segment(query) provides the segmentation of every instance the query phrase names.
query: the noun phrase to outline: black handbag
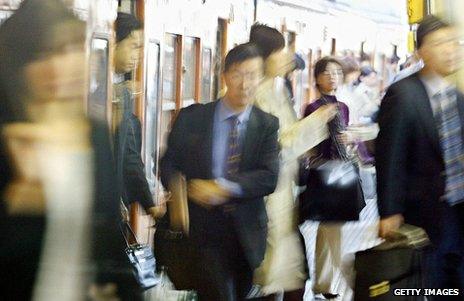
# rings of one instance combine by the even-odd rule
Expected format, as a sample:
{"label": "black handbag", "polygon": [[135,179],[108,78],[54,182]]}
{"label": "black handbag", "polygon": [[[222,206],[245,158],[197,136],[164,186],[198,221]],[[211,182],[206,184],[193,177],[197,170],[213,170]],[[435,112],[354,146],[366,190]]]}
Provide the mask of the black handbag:
{"label": "black handbag", "polygon": [[[156,274],[156,261],[150,246],[146,244],[141,244],[137,241],[137,237],[130,226],[127,222],[123,222],[120,226],[126,245],[125,252],[127,256],[132,269],[134,275],[137,282],[143,290],[148,289],[157,285],[160,281],[159,277]],[[126,229],[130,233],[135,243],[130,244],[128,239],[126,235]]]}
{"label": "black handbag", "polygon": [[359,220],[359,215],[361,211],[365,206],[365,201],[361,185],[358,166],[355,162],[348,157],[346,150],[342,144],[338,141],[337,134],[341,128],[340,117],[338,113],[329,129],[330,137],[341,159],[331,160],[327,160],[320,158],[316,160],[308,161],[305,169],[306,189],[299,195],[300,219],[301,223],[307,220],[341,222]]}

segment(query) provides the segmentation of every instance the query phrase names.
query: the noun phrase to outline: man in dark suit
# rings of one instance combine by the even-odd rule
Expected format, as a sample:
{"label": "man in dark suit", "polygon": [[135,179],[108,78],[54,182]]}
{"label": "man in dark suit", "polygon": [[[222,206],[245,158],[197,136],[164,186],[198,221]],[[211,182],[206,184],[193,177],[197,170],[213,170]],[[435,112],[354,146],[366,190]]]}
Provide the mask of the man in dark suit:
{"label": "man in dark suit", "polygon": [[463,264],[464,244],[464,210],[464,149],[463,144],[464,96],[444,79],[457,71],[459,58],[457,31],[454,27],[433,16],[429,16],[422,21],[417,31],[417,39],[418,53],[424,62],[424,69],[392,85],[388,90],[382,103],[379,118],[380,131],[376,143],[376,155],[379,213],[381,217],[379,235],[386,238],[404,222],[423,227],[429,235],[433,246],[426,256],[425,275],[429,277],[427,287],[446,288],[464,288]]}
{"label": "man in dark suit", "polygon": [[[184,272],[190,267],[187,277],[191,278],[193,287],[199,294],[199,299],[215,301],[226,300],[244,300],[251,287],[253,271],[262,261],[266,245],[267,219],[263,198],[274,191],[278,174],[278,160],[279,148],[277,139],[278,119],[262,111],[251,104],[262,74],[263,63],[258,50],[251,44],[242,44],[231,50],[226,57],[223,75],[228,89],[225,96],[217,101],[204,105],[197,104],[181,110],[173,126],[168,139],[168,146],[161,162],[161,178],[164,186],[168,187],[169,183],[177,173],[184,174],[188,182],[188,200],[190,224],[188,257],[197,259],[175,258],[186,267]],[[175,285],[178,275],[170,275]]]}

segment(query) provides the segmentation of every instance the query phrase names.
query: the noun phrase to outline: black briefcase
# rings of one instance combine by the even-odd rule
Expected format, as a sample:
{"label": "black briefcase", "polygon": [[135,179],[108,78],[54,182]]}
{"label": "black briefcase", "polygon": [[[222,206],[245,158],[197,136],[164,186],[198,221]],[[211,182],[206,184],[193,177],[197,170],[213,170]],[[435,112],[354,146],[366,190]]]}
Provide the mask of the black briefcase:
{"label": "black briefcase", "polygon": [[425,300],[423,296],[394,296],[395,289],[419,289],[424,288],[422,269],[422,262],[423,254],[429,243],[426,234],[422,229],[410,225],[402,226],[403,236],[393,241],[386,242],[374,248],[356,253],[355,264],[356,276],[354,301],[367,301],[371,300],[380,301],[421,301]]}

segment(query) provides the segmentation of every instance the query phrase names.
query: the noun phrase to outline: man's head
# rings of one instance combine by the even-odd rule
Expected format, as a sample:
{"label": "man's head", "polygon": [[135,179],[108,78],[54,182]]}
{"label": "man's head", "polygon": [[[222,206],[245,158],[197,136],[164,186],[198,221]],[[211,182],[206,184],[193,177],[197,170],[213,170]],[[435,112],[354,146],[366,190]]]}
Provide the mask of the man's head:
{"label": "man's head", "polygon": [[230,50],[225,59],[223,74],[227,89],[225,97],[226,101],[233,107],[239,109],[244,107],[253,101],[256,91],[263,73],[263,62],[259,50],[252,43],[245,43],[237,46],[231,50]]}
{"label": "man's head", "polygon": [[263,60],[266,60],[271,54],[284,49],[285,47],[285,40],[282,34],[276,29],[263,24],[255,23],[251,28],[250,33],[250,37],[249,41],[255,44],[262,56]]}
{"label": "man's head", "polygon": [[265,74],[269,77],[284,76],[289,72],[293,70],[295,65],[293,58],[293,54],[286,51],[284,36],[276,29],[263,24],[256,23],[251,27],[250,34],[250,38],[249,42],[254,43],[260,52],[262,57],[265,62]]}
{"label": "man's head", "polygon": [[365,66],[360,69],[359,81],[364,83],[366,86],[371,87],[371,88],[376,86],[378,83],[378,78],[377,73],[372,67],[368,66]]}
{"label": "man's head", "polygon": [[417,30],[417,42],[418,54],[423,60],[425,65],[424,70],[426,72],[428,71],[433,72],[441,76],[447,76],[456,72],[459,66],[459,41],[457,29],[452,25],[442,20],[435,16],[431,15],[424,18],[421,22]]}
{"label": "man's head", "polygon": [[118,73],[127,73],[133,71],[140,59],[140,51],[143,44],[142,29],[142,25],[140,21],[136,19],[133,15],[125,13],[118,13],[118,15],[115,23],[116,31],[116,45],[114,59],[115,71]]}

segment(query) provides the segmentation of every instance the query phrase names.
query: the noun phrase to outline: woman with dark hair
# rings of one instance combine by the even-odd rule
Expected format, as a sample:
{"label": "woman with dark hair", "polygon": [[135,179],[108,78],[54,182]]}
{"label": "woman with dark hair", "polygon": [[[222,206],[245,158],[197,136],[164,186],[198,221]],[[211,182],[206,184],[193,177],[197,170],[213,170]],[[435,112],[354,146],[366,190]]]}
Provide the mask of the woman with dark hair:
{"label": "woman with dark hair", "polygon": [[[342,154],[337,149],[346,149],[343,147],[337,147],[336,144],[343,146],[347,143],[347,138],[341,134],[346,128],[349,121],[349,110],[347,105],[337,100],[336,93],[337,89],[343,80],[343,67],[341,62],[335,58],[331,57],[324,57],[315,63],[314,76],[316,80],[316,87],[320,94],[320,98],[308,105],[305,110],[304,115],[311,116],[320,107],[329,104],[335,104],[337,108],[338,114],[328,124],[331,138],[326,139],[313,150],[311,156],[327,159],[340,159]],[[315,260],[315,278],[313,282],[313,290],[314,294],[321,294],[330,299],[335,297],[339,294],[337,283],[333,280],[337,279],[341,264],[340,259],[341,246],[340,242],[341,230],[342,224],[331,224],[321,223],[318,228],[316,241]]]}
{"label": "woman with dark hair", "polygon": [[293,56],[286,51],[284,37],[277,30],[264,25],[254,25],[251,30],[250,41],[257,45],[265,62],[265,77],[261,83],[256,96],[255,105],[266,112],[271,113],[279,119],[280,128],[279,133],[279,141],[281,146],[280,169],[277,187],[273,194],[269,195],[266,200],[266,208],[269,218],[269,222],[266,254],[262,264],[255,274],[255,282],[261,286],[261,292],[267,296],[260,300],[275,300],[277,294],[284,292],[284,301],[298,301],[303,300],[305,283],[307,279],[305,252],[302,242],[302,237],[298,228],[298,218],[296,194],[295,195],[298,171],[298,157],[325,139],[328,135],[326,126],[327,122],[333,115],[335,111],[331,106],[322,108],[309,117],[299,121],[290,102],[289,94],[285,86],[284,77],[294,66]]}
{"label": "woman with dark hair", "polygon": [[[83,105],[86,94],[87,79],[85,43],[86,24],[79,20],[58,0],[25,0],[17,12],[0,27],[0,91],[2,106],[0,120],[2,129],[0,157],[0,165],[12,171],[7,178],[2,175],[2,210],[0,268],[8,276],[1,292],[2,300],[30,300],[35,282],[33,298],[37,300],[82,300],[86,298],[89,281],[108,283],[114,280],[114,271],[122,269],[118,258],[124,258],[123,247],[118,226],[119,216],[119,206],[113,170],[113,165],[107,126],[90,120],[85,115]],[[96,263],[97,279],[93,281],[90,273],[93,269],[91,262]]]}

